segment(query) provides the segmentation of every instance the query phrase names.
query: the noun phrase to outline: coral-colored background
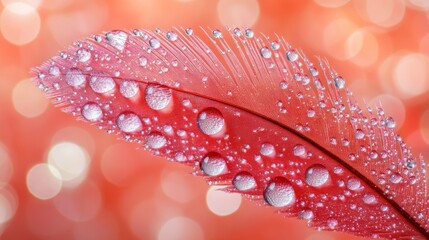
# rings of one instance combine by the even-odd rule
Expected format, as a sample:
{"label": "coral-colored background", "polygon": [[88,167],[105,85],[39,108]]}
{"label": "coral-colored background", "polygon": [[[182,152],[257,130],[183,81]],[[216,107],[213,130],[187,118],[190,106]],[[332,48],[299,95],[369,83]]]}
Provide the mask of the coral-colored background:
{"label": "coral-colored background", "polygon": [[[48,104],[37,88],[28,81],[30,68],[38,65],[75,40],[109,29],[157,28],[167,29],[173,26],[196,27],[202,26],[247,25],[257,31],[280,34],[294,46],[302,49],[309,55],[325,56],[342,76],[346,78],[351,89],[368,104],[384,104],[387,114],[396,117],[398,131],[417,152],[429,159],[429,11],[429,0],[320,0],[304,1],[282,0],[111,0],[1,0],[0,12],[0,239],[250,239],[356,239],[345,233],[321,232],[306,228],[304,221],[288,219],[273,213],[274,209],[257,206],[247,201],[242,201],[239,209],[227,216],[218,216],[208,208],[206,200],[207,186],[203,181],[188,174],[189,169],[164,161],[139,150],[68,116]],[[36,171],[30,172],[48,161],[52,148],[62,142],[74,143],[83,154],[83,160],[90,164],[84,166],[80,184],[68,185]],[[40,199],[43,193],[53,193],[45,200]]]}

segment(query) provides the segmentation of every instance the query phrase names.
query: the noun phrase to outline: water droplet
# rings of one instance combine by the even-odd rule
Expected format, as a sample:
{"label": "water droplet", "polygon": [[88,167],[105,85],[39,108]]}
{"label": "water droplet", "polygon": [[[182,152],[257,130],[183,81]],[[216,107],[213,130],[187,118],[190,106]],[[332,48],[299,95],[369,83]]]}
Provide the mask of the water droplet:
{"label": "water droplet", "polygon": [[353,177],[352,177],[347,180],[347,187],[350,191],[351,190],[355,191],[360,189],[361,188],[361,184],[359,180]]}
{"label": "water droplet", "polygon": [[84,49],[79,49],[77,52],[77,58],[79,62],[86,62],[91,58],[91,54],[88,50]]}
{"label": "water droplet", "polygon": [[60,74],[60,69],[56,66],[51,66],[49,69],[49,74],[53,75],[54,76],[59,76]]}
{"label": "water droplet", "polygon": [[396,124],[395,120],[391,117],[388,117],[387,119],[386,117],[385,124],[387,128],[391,128],[391,129],[395,128]]}
{"label": "water droplet", "polygon": [[250,173],[246,172],[239,172],[234,178],[232,182],[232,183],[237,190],[243,191],[247,191],[255,188],[257,184],[256,183],[255,179]]}
{"label": "water droplet", "polygon": [[90,86],[93,91],[97,93],[106,93],[114,89],[115,87],[115,81],[110,77],[104,74],[95,74],[97,75],[92,75],[90,79]]}
{"label": "water droplet", "polygon": [[66,83],[71,86],[76,87],[83,84],[86,80],[86,76],[78,69],[74,68],[72,68],[67,71],[65,78]]}
{"label": "water droplet", "polygon": [[202,111],[199,114],[197,119],[197,123],[199,128],[204,134],[209,135],[215,135],[221,132],[225,127],[225,122],[223,116],[221,112],[215,108],[207,108]]}
{"label": "water droplet", "polygon": [[270,181],[264,191],[264,198],[267,203],[272,206],[277,207],[285,207],[291,205],[295,200],[295,193],[293,188],[289,181],[282,177],[276,177]]}
{"label": "water droplet", "polygon": [[366,193],[362,196],[362,201],[363,199],[364,203],[369,204],[375,204],[377,200],[376,201],[376,197],[372,194]]}
{"label": "water droplet", "polygon": [[345,87],[345,80],[340,76],[339,76],[335,78],[334,81],[334,85],[339,89],[341,89]]}
{"label": "water droplet", "polygon": [[166,108],[170,105],[172,97],[172,91],[171,89],[164,86],[151,84],[146,87],[145,94],[145,100],[149,107],[155,110],[161,110]]}
{"label": "water droplet", "polygon": [[167,39],[169,39],[171,41],[176,41],[178,37],[178,35],[174,32],[167,32],[166,35]]}
{"label": "water droplet", "polygon": [[262,145],[261,143],[260,149],[260,153],[264,156],[274,156],[275,152],[275,148],[272,144],[268,143],[263,143]]}
{"label": "water droplet", "polygon": [[226,172],[227,171],[227,167],[225,159],[218,153],[214,152],[210,152],[205,156],[201,162],[200,166],[202,171],[207,175],[212,176],[217,176],[222,174]]}
{"label": "water droplet", "polygon": [[300,144],[298,144],[294,146],[293,149],[293,154],[296,156],[302,156],[306,154],[306,150],[304,146]]}
{"label": "water droplet", "polygon": [[127,35],[125,32],[121,31],[113,31],[106,34],[106,38],[109,44],[114,47],[121,51],[125,48],[125,44],[127,40]]}
{"label": "water droplet", "polygon": [[146,137],[146,144],[149,148],[154,149],[159,149],[165,146],[167,142],[167,140],[160,132],[156,131],[152,132]]}
{"label": "water droplet", "polygon": [[328,219],[327,222],[328,227],[332,229],[333,229],[338,225],[338,221],[335,219]]}
{"label": "water droplet", "polygon": [[307,111],[307,116],[311,118],[315,116],[315,110],[311,109],[310,109],[308,110]]}
{"label": "water droplet", "polygon": [[158,49],[161,45],[161,44],[160,40],[156,38],[153,38],[149,40],[149,45],[154,49]]}
{"label": "water droplet", "polygon": [[147,58],[143,57],[140,57],[139,60],[139,65],[143,67],[146,66],[148,61]]}
{"label": "water droplet", "polygon": [[120,83],[120,92],[123,96],[127,98],[131,98],[135,96],[139,91],[139,85],[137,82],[129,80],[125,80]]}
{"label": "water droplet", "polygon": [[254,33],[252,29],[246,29],[245,32],[245,36],[248,38],[253,38],[254,37]]}
{"label": "water droplet", "polygon": [[318,70],[314,67],[310,67],[309,70],[310,74],[314,77],[318,76],[319,74]]}
{"label": "water droplet", "polygon": [[233,33],[234,35],[238,37],[242,35],[242,31],[238,28],[234,28]]}
{"label": "water droplet", "polygon": [[322,165],[318,164],[314,164],[307,169],[305,176],[305,180],[308,185],[315,187],[319,187],[327,183],[329,179],[329,171]]}
{"label": "water droplet", "polygon": [[297,60],[298,60],[299,57],[298,53],[294,50],[289,50],[286,54],[287,59],[291,62],[293,62]]}
{"label": "water droplet", "polygon": [[117,125],[121,131],[128,133],[132,133],[141,130],[142,126],[142,123],[138,116],[135,114],[130,112],[128,113],[123,113],[118,116],[117,121]]}
{"label": "water droplet", "polygon": [[272,50],[278,50],[280,48],[280,44],[276,41],[272,41],[270,44]]}
{"label": "water droplet", "polygon": [[213,32],[212,33],[214,38],[222,38],[222,33],[218,30],[213,30]]}
{"label": "water droplet", "polygon": [[183,152],[176,152],[174,155],[174,160],[179,162],[183,162],[187,161],[187,158]]}
{"label": "water droplet", "polygon": [[266,47],[264,47],[260,49],[260,53],[262,57],[267,59],[270,58],[271,58],[272,54],[270,50]]}
{"label": "water droplet", "polygon": [[313,219],[314,215],[313,211],[312,211],[308,209],[303,209],[305,210],[301,210],[298,214],[298,216],[300,219],[311,220]]}
{"label": "water droplet", "polygon": [[84,105],[82,109],[82,115],[86,120],[91,121],[96,121],[100,120],[103,114],[102,109],[95,103],[88,103]]}
{"label": "water droplet", "polygon": [[363,139],[365,135],[366,134],[362,131],[364,130],[358,129],[355,131],[355,138],[358,139]]}
{"label": "water droplet", "polygon": [[397,173],[392,173],[389,178],[390,182],[391,182],[395,184],[397,184],[402,181],[402,177]]}
{"label": "water droplet", "polygon": [[189,36],[193,34],[193,29],[191,28],[187,28],[185,31],[188,36],[189,34]]}

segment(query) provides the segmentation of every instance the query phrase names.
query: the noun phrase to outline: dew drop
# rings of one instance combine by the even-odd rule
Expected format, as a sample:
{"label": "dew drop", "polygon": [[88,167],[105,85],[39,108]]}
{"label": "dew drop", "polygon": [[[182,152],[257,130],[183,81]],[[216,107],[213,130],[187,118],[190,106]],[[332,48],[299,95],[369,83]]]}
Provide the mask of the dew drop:
{"label": "dew drop", "polygon": [[91,58],[91,54],[88,50],[84,49],[79,49],[77,52],[77,58],[79,62],[86,62]]}
{"label": "dew drop", "polygon": [[308,117],[313,118],[315,115],[315,110],[311,109],[307,110],[307,115]]}
{"label": "dew drop", "polygon": [[260,53],[262,57],[266,59],[271,58],[272,54],[272,52],[266,47],[264,47],[260,49]]}
{"label": "dew drop", "polygon": [[308,209],[303,209],[305,210],[301,210],[298,214],[298,216],[300,219],[311,220],[313,219],[314,215],[313,211],[312,211]]}
{"label": "dew drop", "polygon": [[287,59],[291,62],[293,62],[297,60],[298,60],[299,57],[298,53],[294,50],[289,50],[286,54]]}
{"label": "dew drop", "polygon": [[164,86],[158,85],[153,85],[151,84],[146,87],[145,94],[145,100],[148,105],[151,109],[157,110],[161,110],[166,108],[170,105],[172,97],[172,91],[171,89]]}
{"label": "dew drop", "polygon": [[125,44],[127,40],[127,35],[125,32],[121,31],[113,31],[106,34],[106,38],[109,44],[114,47],[121,51],[125,48]]}
{"label": "dew drop", "polygon": [[218,30],[213,30],[213,32],[212,33],[214,38],[222,38],[222,33]]}
{"label": "dew drop", "polygon": [[97,93],[106,93],[114,89],[115,87],[115,82],[111,77],[107,76],[103,76],[103,74],[98,74],[100,75],[92,75],[90,79],[90,86],[93,91]]}
{"label": "dew drop", "polygon": [[209,135],[215,135],[221,132],[225,127],[225,121],[221,112],[215,108],[207,108],[202,111],[199,114],[197,119],[197,123],[199,128],[204,134]]}
{"label": "dew drop", "polygon": [[376,197],[374,195],[367,193],[365,193],[362,197],[362,201],[363,199],[364,203],[369,204],[375,204],[376,202]]}
{"label": "dew drop", "polygon": [[246,29],[245,32],[245,36],[248,38],[253,38],[254,37],[254,33],[252,29]]}
{"label": "dew drop", "polygon": [[272,41],[270,44],[271,49],[274,50],[278,50],[280,48],[280,44],[276,41]]}
{"label": "dew drop", "polygon": [[200,167],[203,172],[207,175],[212,176],[217,176],[222,174],[226,172],[227,170],[227,166],[225,160],[219,153],[213,152],[209,152],[203,159],[201,162]]}
{"label": "dew drop", "polygon": [[178,35],[174,32],[167,32],[166,36],[168,40],[169,39],[171,41],[176,41],[178,37]]}
{"label": "dew drop", "polygon": [[233,33],[234,35],[238,37],[242,35],[242,31],[238,28],[234,28]]}
{"label": "dew drop", "polygon": [[264,198],[267,203],[272,206],[277,207],[285,207],[291,205],[295,200],[295,193],[293,188],[289,181],[282,177],[276,177],[270,181],[264,191]]}
{"label": "dew drop", "polygon": [[328,227],[332,229],[333,229],[338,225],[338,221],[335,219],[328,219],[327,222]]}
{"label": "dew drop", "polygon": [[85,82],[86,78],[86,77],[80,70],[75,68],[72,68],[67,71],[65,78],[66,83],[70,86],[76,87],[83,84]]}
{"label": "dew drop", "polygon": [[385,121],[385,123],[386,127],[391,129],[395,128],[396,124],[395,120],[391,117],[388,117]]}
{"label": "dew drop", "polygon": [[402,181],[402,177],[397,173],[392,173],[389,178],[390,182],[394,183],[392,184],[397,184],[401,182]]}
{"label": "dew drop", "polygon": [[293,154],[296,156],[301,156],[305,155],[306,151],[305,147],[303,145],[299,144],[298,144],[294,146],[293,149]]}
{"label": "dew drop", "polygon": [[255,179],[250,173],[246,172],[239,172],[234,178],[232,182],[233,185],[237,190],[242,191],[247,191],[253,189],[257,186]]}
{"label": "dew drop", "polygon": [[53,75],[54,76],[59,76],[60,74],[60,69],[56,66],[51,66],[49,69],[49,74]]}
{"label": "dew drop", "polygon": [[190,36],[191,35],[193,35],[193,29],[192,28],[188,28],[185,30],[186,34]]}
{"label": "dew drop", "polygon": [[139,60],[139,65],[143,67],[146,66],[148,61],[147,58],[143,57],[140,57]]}
{"label": "dew drop", "polygon": [[149,148],[154,149],[159,149],[165,146],[167,142],[167,140],[160,132],[156,131],[152,132],[146,137],[146,144]]}
{"label": "dew drop", "polygon": [[142,122],[141,121],[137,115],[131,112],[127,112],[129,113],[123,113],[118,116],[117,121],[117,125],[121,131],[128,133],[132,133],[141,130],[142,126]]}
{"label": "dew drop", "polygon": [[358,139],[363,139],[365,135],[366,134],[362,131],[364,130],[358,129],[355,131],[355,138]]}
{"label": "dew drop", "polygon": [[161,44],[160,40],[156,38],[153,38],[149,40],[149,45],[154,49],[158,49],[161,45]]}
{"label": "dew drop", "polygon": [[135,96],[139,91],[139,85],[137,82],[128,80],[125,80],[120,83],[120,92],[122,95],[123,96],[127,98],[131,98]]}
{"label": "dew drop", "polygon": [[336,77],[334,80],[334,85],[337,87],[335,88],[341,89],[345,87],[345,80],[340,76]]}
{"label": "dew drop", "polygon": [[350,191],[351,190],[355,191],[360,189],[361,188],[361,184],[359,180],[355,178],[352,177],[347,180],[347,187]]}
{"label": "dew drop", "polygon": [[272,144],[268,143],[263,143],[262,145],[261,143],[260,149],[260,153],[264,156],[274,156],[275,152],[275,148]]}
{"label": "dew drop", "polygon": [[91,121],[96,121],[100,120],[103,114],[102,109],[95,103],[88,103],[84,105],[82,109],[82,115],[86,120]]}
{"label": "dew drop", "polygon": [[314,164],[307,169],[305,176],[305,180],[308,185],[315,187],[319,187],[327,183],[329,179],[329,171],[322,165],[318,164]]}

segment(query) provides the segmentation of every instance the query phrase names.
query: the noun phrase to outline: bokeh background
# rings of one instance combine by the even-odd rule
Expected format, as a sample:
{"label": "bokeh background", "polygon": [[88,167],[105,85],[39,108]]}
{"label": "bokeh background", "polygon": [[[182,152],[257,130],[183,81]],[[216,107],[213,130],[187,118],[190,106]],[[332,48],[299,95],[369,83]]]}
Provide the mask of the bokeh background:
{"label": "bokeh background", "polygon": [[304,1],[282,0],[105,0],[1,0],[0,5],[0,239],[157,239],[161,240],[226,239],[301,239],[312,240],[359,239],[343,233],[321,232],[306,228],[304,221],[288,219],[273,213],[275,209],[258,206],[235,195],[226,195],[189,174],[190,169],[154,157],[130,144],[126,144],[55,109],[29,80],[29,69],[40,64],[74,41],[105,30],[142,28],[153,29],[157,27],[167,30],[173,26],[194,27],[250,26],[256,31],[281,34],[293,45],[304,50],[309,55],[325,56],[346,80],[362,103],[384,106],[388,114],[396,118],[398,132],[413,146],[414,152],[429,158],[429,0],[310,0]]}

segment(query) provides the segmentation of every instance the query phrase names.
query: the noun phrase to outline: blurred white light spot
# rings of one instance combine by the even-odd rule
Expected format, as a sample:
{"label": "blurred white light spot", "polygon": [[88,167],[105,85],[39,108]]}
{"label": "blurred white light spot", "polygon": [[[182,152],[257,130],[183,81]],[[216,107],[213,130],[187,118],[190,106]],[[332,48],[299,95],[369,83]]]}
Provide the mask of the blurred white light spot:
{"label": "blurred white light spot", "polygon": [[28,79],[20,81],[16,84],[13,90],[12,95],[13,106],[18,113],[25,117],[32,118],[36,117],[42,114],[46,110],[48,105],[48,101],[40,89],[39,89]]}
{"label": "blurred white light spot", "polygon": [[404,0],[366,0],[366,10],[368,19],[372,22],[382,27],[391,27],[401,22],[404,16],[406,8]]}
{"label": "blurred white light spot", "polygon": [[348,3],[351,0],[314,0],[316,4],[317,4],[324,7],[335,8],[340,7]]}
{"label": "blurred white light spot", "polygon": [[76,185],[73,180],[79,180],[76,182],[80,183],[85,177],[88,170],[89,161],[89,157],[87,152],[80,146],[74,143],[70,142],[60,142],[52,147],[49,151],[48,156],[48,163],[54,166],[58,169],[61,174],[63,181],[68,182],[73,182],[72,185]]}
{"label": "blurred white light spot", "polygon": [[190,240],[188,239],[197,240],[203,240],[204,236],[203,231],[199,224],[193,220],[189,218],[183,217],[174,217],[167,221],[163,225],[159,231],[158,236],[158,240]]}
{"label": "blurred white light spot", "polygon": [[362,66],[367,66],[372,64],[376,61],[378,57],[379,47],[377,39],[373,35],[373,34],[369,32],[364,29],[359,29],[354,31],[347,40],[345,45],[346,57],[351,59],[355,64]]}
{"label": "blurred white light spot", "polygon": [[[16,193],[10,188],[5,188],[0,191],[0,226],[13,218],[17,209],[18,205]],[[0,231],[0,237],[1,235],[1,229]]]}
{"label": "blurred white light spot", "polygon": [[41,163],[34,166],[29,170],[27,174],[26,181],[27,187],[30,193],[37,198],[44,200],[50,199],[56,196],[60,191],[62,187],[62,180],[60,172],[53,166],[45,163]]}
{"label": "blurred white light spot", "polygon": [[3,10],[0,17],[0,30],[6,40],[13,44],[18,45],[24,45],[29,43],[35,39],[39,33],[40,29],[40,17],[35,8],[28,4],[21,2],[13,2],[15,3],[8,4]]}
{"label": "blurred white light spot", "polygon": [[230,193],[221,191],[222,187],[213,186],[209,188],[206,197],[206,201],[207,205],[211,212],[219,216],[226,216],[232,214],[238,210],[241,204],[241,195],[237,193]]}
{"label": "blurred white light spot", "polygon": [[10,160],[6,147],[1,143],[0,144],[0,189],[2,188],[8,183],[12,176],[13,172],[13,166],[11,161]]}
{"label": "blurred white light spot", "polygon": [[394,83],[397,90],[404,98],[408,98],[416,96],[421,94],[427,91],[429,83],[427,80],[429,77],[429,62],[428,57],[422,54],[416,53],[412,53],[402,57],[397,63],[394,69]]}
{"label": "blurred white light spot", "polygon": [[[347,40],[356,30],[356,25],[347,18],[339,18],[329,23],[324,29],[323,32],[323,45],[326,52],[330,54],[334,57],[340,60],[345,60],[348,58],[346,50],[347,50]],[[338,31],[339,28],[342,31]]]}
{"label": "blurred white light spot", "polygon": [[39,6],[42,0],[1,0],[2,4],[5,6],[10,5],[8,4],[19,3],[17,2],[21,3],[25,3],[24,4],[32,6],[34,8],[40,7]]}
{"label": "blurred white light spot", "polygon": [[412,6],[414,6],[420,9],[421,10],[429,10],[429,1],[427,0],[408,0]]}
{"label": "blurred white light spot", "polygon": [[95,184],[91,182],[87,182],[83,185],[79,186],[79,188],[71,189],[67,189],[57,196],[54,200],[54,204],[57,210],[65,217],[70,220],[77,222],[82,222],[87,221],[97,216],[102,204],[102,198],[101,193],[99,187]]}
{"label": "blurred white light spot", "polygon": [[243,26],[250,27],[254,25],[257,21],[259,16],[259,4],[257,0],[219,0],[217,7],[218,16],[223,25],[228,26]]}

